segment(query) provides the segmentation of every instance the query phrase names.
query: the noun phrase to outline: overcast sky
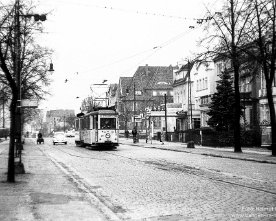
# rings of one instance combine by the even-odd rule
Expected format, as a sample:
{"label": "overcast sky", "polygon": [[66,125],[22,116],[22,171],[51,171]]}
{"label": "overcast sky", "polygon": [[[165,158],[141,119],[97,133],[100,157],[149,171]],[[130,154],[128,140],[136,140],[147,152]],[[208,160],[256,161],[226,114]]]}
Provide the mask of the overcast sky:
{"label": "overcast sky", "polygon": [[[117,83],[121,76],[133,76],[138,66],[147,64],[151,66],[160,65],[164,66],[175,65],[181,60],[191,57],[196,50],[197,40],[202,36],[202,30],[195,20],[206,17],[207,8],[214,10],[222,0],[95,0],[41,0],[38,4],[37,13],[49,13],[46,20],[43,24],[46,33],[39,35],[39,43],[53,49],[54,53],[52,60],[55,71],[52,76],[53,80],[50,90],[52,94],[41,106],[42,108],[53,109],[61,108],[79,110],[81,100],[89,95],[91,85],[97,93],[99,97],[103,92],[92,85],[100,83],[106,79],[110,83]],[[195,25],[195,29],[188,28]]]}

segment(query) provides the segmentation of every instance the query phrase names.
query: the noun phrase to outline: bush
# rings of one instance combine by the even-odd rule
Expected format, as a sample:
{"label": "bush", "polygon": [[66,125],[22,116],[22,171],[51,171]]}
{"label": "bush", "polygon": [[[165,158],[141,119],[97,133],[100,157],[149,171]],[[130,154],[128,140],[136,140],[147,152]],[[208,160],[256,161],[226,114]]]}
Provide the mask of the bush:
{"label": "bush", "polygon": [[255,130],[246,130],[241,132],[241,145],[247,147],[261,146],[261,131],[257,129],[253,129]]}

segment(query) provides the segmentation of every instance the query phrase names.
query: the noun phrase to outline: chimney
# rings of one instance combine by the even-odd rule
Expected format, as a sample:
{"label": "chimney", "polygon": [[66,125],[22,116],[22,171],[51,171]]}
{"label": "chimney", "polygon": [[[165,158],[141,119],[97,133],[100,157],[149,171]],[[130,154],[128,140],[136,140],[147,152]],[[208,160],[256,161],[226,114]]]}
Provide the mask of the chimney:
{"label": "chimney", "polygon": [[145,75],[148,76],[148,71],[149,73],[148,68],[148,64],[146,64],[145,67]]}

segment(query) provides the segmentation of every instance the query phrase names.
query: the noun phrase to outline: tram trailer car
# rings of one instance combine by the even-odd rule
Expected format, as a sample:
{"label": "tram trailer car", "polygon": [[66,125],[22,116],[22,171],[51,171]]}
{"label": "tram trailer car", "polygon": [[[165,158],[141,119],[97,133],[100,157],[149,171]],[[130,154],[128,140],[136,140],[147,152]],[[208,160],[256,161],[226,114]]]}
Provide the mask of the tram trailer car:
{"label": "tram trailer car", "polygon": [[118,113],[114,110],[106,108],[104,109],[100,109],[90,112],[86,114],[78,114],[77,117],[76,124],[78,123],[79,136],[79,140],[75,140],[76,144],[82,146],[98,148],[104,147],[105,148],[111,148],[115,149],[119,144],[119,126]]}

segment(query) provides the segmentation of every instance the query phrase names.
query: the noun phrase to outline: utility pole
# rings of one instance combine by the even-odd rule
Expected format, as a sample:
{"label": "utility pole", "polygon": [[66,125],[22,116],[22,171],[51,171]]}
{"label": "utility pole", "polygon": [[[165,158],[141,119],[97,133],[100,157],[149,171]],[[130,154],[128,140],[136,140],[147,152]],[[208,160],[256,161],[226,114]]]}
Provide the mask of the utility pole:
{"label": "utility pole", "polygon": [[188,98],[189,96],[189,102],[188,100],[189,104],[189,107],[187,108],[190,108],[190,129],[193,129],[193,125],[192,114],[193,114],[192,109],[192,101],[191,94],[192,96],[191,90],[192,92],[191,87],[192,89],[191,84],[191,79],[190,68],[191,70],[190,66],[190,62],[188,59],[188,78],[189,76],[188,85],[188,89],[189,87],[188,91],[189,95]]}
{"label": "utility pole", "polygon": [[166,132],[165,136],[165,140],[168,141],[167,125],[167,96],[165,93],[164,95],[165,103],[164,101],[165,105],[165,134]]}
{"label": "utility pole", "polygon": [[5,102],[6,100],[4,94],[5,96],[4,88],[4,86],[1,91],[2,105],[2,117],[3,121],[2,124],[2,128],[5,128]]}
{"label": "utility pole", "polygon": [[5,128],[5,102],[4,93],[3,96],[3,128]]}
{"label": "utility pole", "polygon": [[133,82],[134,84],[133,83],[134,87],[134,127],[136,127],[135,117],[136,113],[136,93],[135,82],[135,78]]}
{"label": "utility pole", "polygon": [[20,163],[21,161],[21,144],[22,146],[21,139],[22,128],[21,123],[21,79],[20,60],[20,27],[19,10],[20,4],[19,0],[16,0],[15,13],[15,71],[17,78],[17,87],[18,91],[17,102],[17,150],[19,150],[19,151]]}

